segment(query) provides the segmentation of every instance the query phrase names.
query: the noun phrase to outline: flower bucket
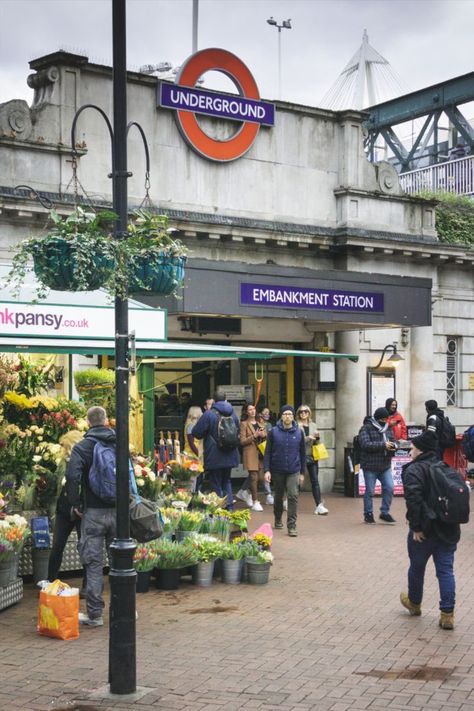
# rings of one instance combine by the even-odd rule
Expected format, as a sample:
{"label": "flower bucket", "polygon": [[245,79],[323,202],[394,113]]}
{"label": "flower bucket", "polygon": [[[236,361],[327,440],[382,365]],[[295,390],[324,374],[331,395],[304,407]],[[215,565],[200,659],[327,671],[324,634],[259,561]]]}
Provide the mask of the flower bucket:
{"label": "flower bucket", "polygon": [[20,550],[14,553],[14,561],[13,565],[11,569],[11,578],[10,582],[14,582],[18,576],[19,565],[20,561],[21,549]]}
{"label": "flower bucket", "polygon": [[14,579],[17,568],[17,563],[15,560],[15,555],[13,552],[10,557],[0,560],[0,588],[8,586]]}
{"label": "flower bucket", "polygon": [[257,585],[266,584],[269,582],[269,576],[271,564],[269,563],[261,563],[253,562],[253,558],[247,558],[247,569],[248,583]]}
{"label": "flower bucket", "polygon": [[156,293],[166,295],[170,295],[178,288],[184,277],[184,268],[186,261],[186,257],[176,257],[160,254],[151,258],[147,256],[139,257],[135,259],[135,270],[130,274],[129,289],[129,293]]}
{"label": "flower bucket", "polygon": [[241,560],[234,560],[228,559],[226,560],[222,560],[222,582],[226,584],[240,584],[242,571],[243,561]]}
{"label": "flower bucket", "polygon": [[200,562],[195,565],[193,570],[192,579],[193,584],[203,587],[208,587],[212,584],[215,561],[214,559],[207,562]]}
{"label": "flower bucket", "polygon": [[161,568],[156,570],[156,579],[155,583],[157,589],[164,590],[174,590],[178,588],[180,581],[181,569],[177,568],[171,568],[169,569]]}
{"label": "flower bucket", "polygon": [[[85,284],[80,285],[77,276],[77,248],[62,237],[52,239],[33,254],[34,270],[39,280],[51,289],[61,291],[76,291],[95,290],[101,287],[111,274],[114,267],[114,263],[99,254],[93,254],[84,256],[90,261],[90,269],[86,270],[88,275]],[[85,259],[83,254],[80,259]]]}
{"label": "flower bucket", "polygon": [[150,582],[151,574],[151,570],[147,571],[137,571],[136,584],[136,593],[145,593],[149,591]]}
{"label": "flower bucket", "polygon": [[219,558],[215,559],[213,574],[213,579],[221,578],[222,576],[222,564],[223,562],[221,558]]}
{"label": "flower bucket", "polygon": [[48,567],[50,552],[50,548],[36,548],[32,547],[31,551],[33,574],[33,579],[34,583],[38,583],[39,581],[48,579]]}

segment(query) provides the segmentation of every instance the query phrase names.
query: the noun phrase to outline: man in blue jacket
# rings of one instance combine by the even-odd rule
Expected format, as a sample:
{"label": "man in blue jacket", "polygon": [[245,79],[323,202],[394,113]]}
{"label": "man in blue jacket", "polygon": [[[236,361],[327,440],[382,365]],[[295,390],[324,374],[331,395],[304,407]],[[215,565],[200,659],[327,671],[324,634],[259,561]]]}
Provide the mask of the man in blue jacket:
{"label": "man in blue jacket", "polygon": [[297,537],[296,521],[297,517],[298,486],[304,479],[305,463],[306,459],[304,435],[302,431],[294,421],[294,408],[290,405],[284,405],[281,409],[281,416],[275,427],[271,429],[268,435],[264,458],[265,480],[269,482],[273,479],[274,487],[274,504],[275,528],[283,528],[282,516],[283,512],[283,497],[286,488],[288,503],[287,522],[288,536]]}
{"label": "man in blue jacket", "polygon": [[[227,509],[233,511],[233,497],[231,481],[231,468],[238,466],[240,461],[238,446],[238,435],[240,428],[240,423],[230,403],[225,400],[225,395],[215,396],[215,401],[210,410],[206,410],[194,426],[191,432],[192,437],[203,440],[204,468],[208,472],[211,488],[220,497],[227,495]],[[225,447],[219,446],[219,424],[222,418],[231,418],[235,426],[236,442],[234,447]],[[230,429],[226,423],[226,428],[229,432]]]}

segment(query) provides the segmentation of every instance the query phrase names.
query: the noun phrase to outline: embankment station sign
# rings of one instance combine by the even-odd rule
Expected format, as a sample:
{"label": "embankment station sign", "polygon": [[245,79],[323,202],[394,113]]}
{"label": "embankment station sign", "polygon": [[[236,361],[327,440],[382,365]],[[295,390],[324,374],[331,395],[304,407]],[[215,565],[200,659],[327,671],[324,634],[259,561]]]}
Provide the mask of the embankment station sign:
{"label": "embankment station sign", "polygon": [[[158,105],[164,108],[176,110],[175,116],[180,132],[190,147],[203,157],[218,162],[228,162],[241,157],[253,144],[261,125],[273,126],[275,119],[275,108],[273,104],[261,101],[259,91],[252,75],[247,67],[238,57],[223,49],[212,48],[200,51],[188,58],[181,68],[174,85],[163,82],[159,85]],[[237,133],[227,140],[214,139],[204,132],[197,121],[196,114],[212,116],[216,118],[243,122]],[[205,72],[213,70],[223,73],[233,81],[240,95],[224,94],[195,87],[199,79]]]}
{"label": "embankment station sign", "polygon": [[383,293],[361,292],[301,287],[282,285],[277,285],[246,283],[240,283],[240,304],[248,306],[262,306],[290,308],[304,308],[335,311],[374,313],[384,313],[384,297]]}

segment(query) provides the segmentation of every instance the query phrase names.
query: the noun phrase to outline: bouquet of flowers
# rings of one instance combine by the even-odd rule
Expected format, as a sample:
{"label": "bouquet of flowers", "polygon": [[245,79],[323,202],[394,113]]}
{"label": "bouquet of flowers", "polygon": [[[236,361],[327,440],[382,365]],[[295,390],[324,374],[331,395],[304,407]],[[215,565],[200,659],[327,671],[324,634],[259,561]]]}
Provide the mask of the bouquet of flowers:
{"label": "bouquet of flowers", "polygon": [[188,539],[183,545],[194,551],[197,562],[208,562],[219,557],[220,557],[224,545],[222,542],[211,536],[203,536],[198,539]]}
{"label": "bouquet of flowers", "polygon": [[214,492],[204,494],[201,492],[197,492],[193,498],[193,507],[195,508],[207,510],[211,514],[215,513],[226,505],[227,500],[227,496],[223,497],[220,497]]}
{"label": "bouquet of flowers", "polygon": [[257,544],[260,548],[262,550],[270,550],[272,541],[269,537],[262,533],[255,533],[252,537],[253,539]]}
{"label": "bouquet of flowers", "polygon": [[197,562],[197,556],[194,549],[186,543],[173,542],[162,538],[154,542],[155,549],[157,557],[156,567],[160,569],[175,569],[184,568],[193,565]]}
{"label": "bouquet of flowers", "polygon": [[187,511],[183,511],[179,519],[176,530],[183,531],[192,531],[199,532],[203,519],[203,514],[197,512]]}
{"label": "bouquet of flowers", "polygon": [[242,531],[247,529],[247,524],[250,519],[250,509],[239,509],[229,513],[230,522],[237,527]]}
{"label": "bouquet of flowers", "polygon": [[156,566],[158,558],[157,552],[152,542],[147,543],[138,544],[134,554],[133,564],[137,572],[144,572],[152,570]]}
{"label": "bouquet of flowers", "polygon": [[247,551],[244,545],[235,542],[235,538],[234,541],[230,543],[223,544],[220,556],[222,559],[231,560],[240,560],[244,559],[247,555]]}
{"label": "bouquet of flowers", "polygon": [[10,558],[15,553],[19,552],[24,541],[30,533],[26,519],[18,515],[8,515],[0,520],[0,560],[4,560]]}
{"label": "bouquet of flowers", "polygon": [[203,472],[203,467],[198,459],[188,455],[180,454],[180,460],[170,460],[167,466],[168,474],[173,480],[176,485],[181,485],[185,486],[191,484],[199,474]]}
{"label": "bouquet of flowers", "polygon": [[154,501],[157,499],[161,491],[163,483],[163,479],[155,474],[152,468],[152,462],[150,458],[145,457],[142,455],[132,455],[132,464],[136,483],[139,494],[145,498]]}
{"label": "bouquet of flowers", "polygon": [[167,507],[163,508],[160,508],[160,511],[163,523],[163,533],[174,533],[178,524],[179,520],[181,516],[181,512],[177,509],[172,507]]}

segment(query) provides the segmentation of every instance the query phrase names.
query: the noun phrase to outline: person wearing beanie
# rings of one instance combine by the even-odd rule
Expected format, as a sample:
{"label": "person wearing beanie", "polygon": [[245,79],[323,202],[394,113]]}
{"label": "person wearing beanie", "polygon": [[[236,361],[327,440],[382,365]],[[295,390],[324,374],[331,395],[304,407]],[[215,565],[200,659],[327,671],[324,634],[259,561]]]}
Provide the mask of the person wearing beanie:
{"label": "person wearing beanie", "polygon": [[398,403],[396,399],[392,398],[388,398],[385,403],[385,407],[389,414],[387,421],[388,425],[391,429],[395,441],[407,439],[407,430],[406,423],[400,412],[398,412]]}
{"label": "person wearing beanie", "polygon": [[412,440],[410,452],[412,461],[402,467],[402,478],[407,511],[406,516],[409,526],[407,545],[410,564],[408,572],[408,591],[400,593],[400,602],[412,616],[421,616],[421,608],[425,571],[429,558],[433,558],[439,586],[440,598],[439,606],[440,610],[439,625],[442,629],[453,630],[454,624],[455,590],[454,563],[454,555],[460,536],[460,525],[439,521],[430,506],[431,496],[431,467],[440,462],[437,453],[438,441],[435,432],[427,430]]}
{"label": "person wearing beanie", "polygon": [[365,483],[364,506],[364,522],[368,524],[374,524],[373,505],[373,499],[377,478],[380,482],[382,489],[382,500],[379,518],[381,522],[388,524],[396,524],[395,520],[390,513],[390,508],[392,501],[394,488],[391,461],[396,449],[392,433],[387,423],[389,412],[385,407],[378,407],[373,415],[365,418],[358,435],[360,451],[360,465],[362,469]]}
{"label": "person wearing beanie", "polygon": [[298,489],[299,485],[304,479],[305,464],[306,458],[304,433],[297,425],[294,418],[295,411],[291,405],[287,404],[281,408],[281,417],[267,435],[267,443],[264,456],[264,477],[267,482],[273,481],[274,489],[274,505],[275,529],[283,528],[282,514],[284,509],[283,500],[285,489],[287,493],[287,527],[289,536],[296,537],[297,533],[296,525],[297,517]]}

